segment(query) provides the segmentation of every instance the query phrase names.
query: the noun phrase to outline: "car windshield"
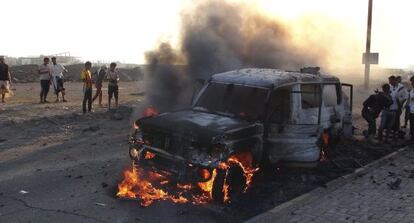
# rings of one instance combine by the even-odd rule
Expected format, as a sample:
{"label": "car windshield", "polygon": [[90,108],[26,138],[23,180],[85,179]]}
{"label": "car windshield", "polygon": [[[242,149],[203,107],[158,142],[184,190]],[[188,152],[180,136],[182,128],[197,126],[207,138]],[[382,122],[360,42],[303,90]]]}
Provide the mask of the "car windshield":
{"label": "car windshield", "polygon": [[268,93],[267,89],[229,84],[215,83],[211,83],[205,90],[195,104],[194,109],[203,110],[214,113],[234,116],[249,120],[262,120],[264,113],[265,105]]}

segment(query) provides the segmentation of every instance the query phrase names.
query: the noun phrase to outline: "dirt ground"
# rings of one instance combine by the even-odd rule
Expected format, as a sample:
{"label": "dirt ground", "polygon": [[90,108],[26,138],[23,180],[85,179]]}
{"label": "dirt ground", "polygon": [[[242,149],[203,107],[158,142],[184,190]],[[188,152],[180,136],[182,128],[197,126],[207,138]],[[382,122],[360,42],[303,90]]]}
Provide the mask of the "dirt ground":
{"label": "dirt ground", "polygon": [[[13,84],[14,96],[8,99],[6,104],[0,104],[0,222],[185,222],[240,222],[293,198],[353,170],[401,147],[403,144],[372,147],[359,140],[344,141],[339,147],[336,161],[328,162],[314,169],[297,169],[281,168],[274,166],[263,169],[255,177],[253,187],[240,200],[229,205],[220,205],[210,204],[202,206],[194,206],[190,204],[173,204],[169,202],[158,202],[147,208],[140,208],[138,201],[123,201],[115,198],[117,184],[122,180],[122,171],[130,165],[127,140],[131,124],[131,114],[143,98],[141,82],[122,82],[120,86],[120,107],[116,112],[95,106],[93,113],[83,115],[81,111],[82,83],[66,83],[68,103],[60,103],[38,104],[39,83]],[[355,106],[355,116],[357,133],[365,126],[359,115],[360,106]],[[354,104],[359,105],[363,97],[359,97]],[[48,101],[54,101],[54,96],[50,93]],[[107,97],[104,93],[105,105]]]}

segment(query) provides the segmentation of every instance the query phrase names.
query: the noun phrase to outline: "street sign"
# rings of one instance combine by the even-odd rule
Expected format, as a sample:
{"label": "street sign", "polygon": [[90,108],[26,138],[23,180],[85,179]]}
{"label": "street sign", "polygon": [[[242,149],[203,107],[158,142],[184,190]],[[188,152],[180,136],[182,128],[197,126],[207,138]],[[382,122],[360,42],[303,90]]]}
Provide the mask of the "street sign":
{"label": "street sign", "polygon": [[[378,64],[379,62],[379,53],[370,53],[369,56],[368,60],[369,64]],[[366,55],[368,54],[364,53],[363,54],[362,63],[365,64],[366,64]]]}

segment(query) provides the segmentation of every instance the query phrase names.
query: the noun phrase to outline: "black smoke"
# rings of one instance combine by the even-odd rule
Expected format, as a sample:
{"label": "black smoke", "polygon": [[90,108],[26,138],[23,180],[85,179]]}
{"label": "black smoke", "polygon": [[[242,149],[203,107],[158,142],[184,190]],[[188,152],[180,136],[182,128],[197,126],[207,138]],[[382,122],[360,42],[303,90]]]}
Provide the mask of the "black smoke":
{"label": "black smoke", "polygon": [[[316,53],[295,47],[291,41],[292,37],[287,28],[277,21],[271,19],[252,9],[246,4],[229,3],[225,1],[209,0],[201,1],[190,9],[182,12],[181,33],[180,47],[174,48],[168,43],[161,43],[157,49],[146,53],[146,58],[149,65],[146,89],[147,94],[146,103],[158,108],[162,111],[177,109],[189,105],[192,93],[194,80],[198,78],[208,79],[213,74],[246,67],[271,68],[276,68],[288,70],[299,70],[301,67],[318,64]],[[185,64],[185,66],[178,66],[178,64]]]}

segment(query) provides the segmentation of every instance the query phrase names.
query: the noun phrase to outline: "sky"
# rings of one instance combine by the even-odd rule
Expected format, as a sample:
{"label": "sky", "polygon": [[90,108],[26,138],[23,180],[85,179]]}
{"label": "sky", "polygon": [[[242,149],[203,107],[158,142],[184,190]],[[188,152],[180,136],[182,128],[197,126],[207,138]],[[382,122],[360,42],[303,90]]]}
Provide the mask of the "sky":
{"label": "sky", "polygon": [[[154,0],[150,1],[138,0],[69,0],[6,0],[1,2],[3,22],[2,30],[8,30],[0,35],[0,54],[11,56],[32,56],[41,54],[46,55],[67,52],[84,60],[100,61],[119,61],[127,63],[144,63],[144,53],[152,49],[162,41],[178,42],[180,31],[180,13],[198,0]],[[315,42],[328,38],[336,42],[332,48],[332,54],[339,54],[343,57],[355,57],[356,53],[348,55],[350,46],[354,52],[362,53],[365,49],[365,43],[368,0],[228,0],[234,2],[242,2],[246,4],[251,4],[253,8],[289,26],[297,37],[298,42],[304,38],[315,38]],[[406,0],[374,0],[372,39],[372,52],[380,52],[380,66],[385,67],[398,67],[405,68],[414,64],[412,53],[414,49],[414,30],[411,23],[414,19],[414,1]],[[320,33],[313,37],[312,32]],[[314,27],[310,32],[307,27]],[[330,26],[325,25],[330,22]]]}

